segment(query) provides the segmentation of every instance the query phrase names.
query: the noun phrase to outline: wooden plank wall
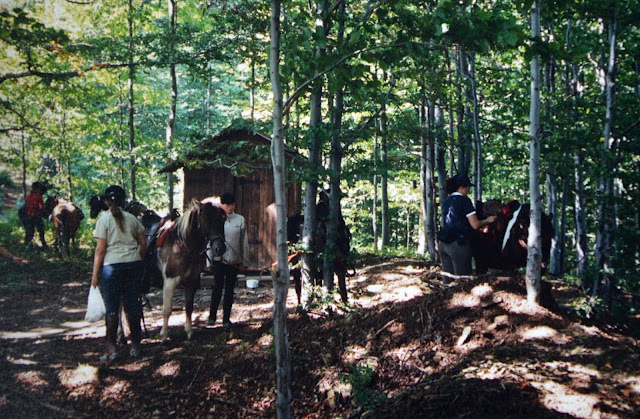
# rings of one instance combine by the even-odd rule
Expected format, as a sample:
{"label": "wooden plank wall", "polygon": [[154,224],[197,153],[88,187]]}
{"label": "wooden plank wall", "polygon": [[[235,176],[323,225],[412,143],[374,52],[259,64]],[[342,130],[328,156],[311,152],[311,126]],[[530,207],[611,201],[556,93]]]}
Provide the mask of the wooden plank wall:
{"label": "wooden plank wall", "polygon": [[[200,200],[210,196],[219,196],[226,192],[232,191],[236,199],[236,212],[245,217],[248,229],[249,253],[251,268],[260,269],[270,266],[276,259],[276,230],[275,195],[273,183],[273,174],[271,170],[258,170],[245,177],[238,178],[233,176],[228,169],[205,169],[185,169],[184,174],[185,183],[184,188],[184,196],[185,210],[193,198]],[[287,211],[289,215],[301,212],[301,188],[298,183],[287,184]]]}

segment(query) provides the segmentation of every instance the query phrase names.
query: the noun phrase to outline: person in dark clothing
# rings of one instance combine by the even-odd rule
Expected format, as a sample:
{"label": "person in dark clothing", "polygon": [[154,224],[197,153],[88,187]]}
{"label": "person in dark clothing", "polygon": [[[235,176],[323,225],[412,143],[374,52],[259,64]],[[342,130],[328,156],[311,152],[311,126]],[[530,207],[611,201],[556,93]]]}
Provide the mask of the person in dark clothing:
{"label": "person in dark clothing", "polygon": [[31,192],[26,196],[24,205],[19,210],[19,216],[25,228],[25,244],[27,245],[31,244],[36,229],[38,230],[42,248],[48,248],[45,239],[45,231],[43,218],[44,214],[44,206],[43,195],[47,190],[42,182],[37,181],[32,184]]}
{"label": "person in dark clothing", "polygon": [[467,175],[458,174],[446,180],[446,191],[450,194],[443,204],[442,228],[438,233],[439,253],[443,271],[456,275],[472,275],[472,252],[470,239],[471,232],[496,221],[495,215],[479,221],[471,200],[466,196],[470,193],[470,189],[473,185]]}

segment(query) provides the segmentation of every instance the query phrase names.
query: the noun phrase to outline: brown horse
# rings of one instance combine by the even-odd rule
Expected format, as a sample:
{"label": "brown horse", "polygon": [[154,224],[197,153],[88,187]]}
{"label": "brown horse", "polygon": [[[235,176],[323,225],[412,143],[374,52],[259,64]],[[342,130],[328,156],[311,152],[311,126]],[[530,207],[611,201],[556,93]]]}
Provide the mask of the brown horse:
{"label": "brown horse", "polygon": [[207,245],[213,249],[214,256],[221,256],[225,250],[224,225],[226,214],[223,209],[209,202],[205,203],[194,200],[185,213],[173,222],[167,222],[157,233],[157,265],[163,277],[163,324],[160,334],[162,342],[166,341],[168,334],[168,320],[172,311],[172,300],[176,287],[181,283],[185,288],[185,312],[186,316],[184,328],[190,340],[192,333],[192,321],[193,303],[196,290],[200,287],[200,275],[205,266]]}
{"label": "brown horse", "polygon": [[75,247],[75,240],[76,234],[85,216],[82,210],[71,202],[62,198],[49,198],[45,204],[45,214],[50,214],[49,217],[53,224],[55,240],[55,244],[62,259],[70,255],[70,250],[69,243],[71,241]]}

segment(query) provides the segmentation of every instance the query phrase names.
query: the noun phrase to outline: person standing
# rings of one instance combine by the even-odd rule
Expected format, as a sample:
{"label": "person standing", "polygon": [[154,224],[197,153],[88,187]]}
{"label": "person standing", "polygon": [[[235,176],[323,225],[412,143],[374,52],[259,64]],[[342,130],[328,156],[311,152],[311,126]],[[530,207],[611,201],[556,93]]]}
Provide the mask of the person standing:
{"label": "person standing", "polygon": [[231,193],[224,193],[220,199],[221,206],[228,215],[224,225],[226,250],[222,257],[222,260],[213,262],[214,274],[214,284],[212,289],[209,318],[207,322],[208,325],[215,325],[219,305],[224,289],[223,310],[223,325],[226,329],[231,327],[230,316],[234,298],[234,290],[237,280],[237,276],[240,269],[248,265],[248,241],[245,218],[235,212],[235,196]]}
{"label": "person standing", "polygon": [[125,190],[119,186],[113,185],[107,188],[104,195],[108,206],[108,211],[102,214],[96,223],[93,235],[98,240],[95,252],[91,285],[97,287],[100,276],[102,293],[106,309],[105,322],[106,326],[106,354],[100,360],[111,361],[117,358],[117,334],[119,322],[119,311],[121,302],[127,317],[131,334],[131,356],[138,357],[140,352],[142,307],[139,300],[144,266],[142,261],[146,251],[145,229],[136,217],[122,209],[125,203]]}
{"label": "person standing", "polygon": [[478,220],[476,211],[468,195],[473,185],[467,175],[457,174],[446,181],[446,192],[450,194],[443,204],[442,229],[438,232],[439,252],[443,271],[456,275],[472,275],[472,267],[471,232],[492,223],[496,220],[496,216],[491,216],[483,220]]}
{"label": "person standing", "polygon": [[43,194],[45,193],[46,189],[42,182],[37,181],[32,184],[30,193],[25,198],[25,205],[19,209],[19,215],[25,228],[25,244],[27,245],[31,244],[36,229],[38,230],[42,246],[42,248],[47,248],[43,218],[44,214],[44,207]]}

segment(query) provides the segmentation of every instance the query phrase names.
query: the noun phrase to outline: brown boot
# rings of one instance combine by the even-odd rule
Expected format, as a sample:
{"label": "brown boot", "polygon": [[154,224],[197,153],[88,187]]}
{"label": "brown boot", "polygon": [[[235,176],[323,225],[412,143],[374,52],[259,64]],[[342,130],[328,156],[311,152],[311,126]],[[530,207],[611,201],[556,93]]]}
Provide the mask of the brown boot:
{"label": "brown boot", "polygon": [[106,354],[100,358],[102,362],[114,361],[117,357],[117,340],[118,318],[118,314],[108,314],[105,316],[106,332]]}
{"label": "brown boot", "polygon": [[137,316],[133,315],[127,315],[129,326],[131,332],[130,336],[131,344],[130,355],[134,358],[138,358],[141,353],[141,344],[140,346],[141,338],[141,318]]}

